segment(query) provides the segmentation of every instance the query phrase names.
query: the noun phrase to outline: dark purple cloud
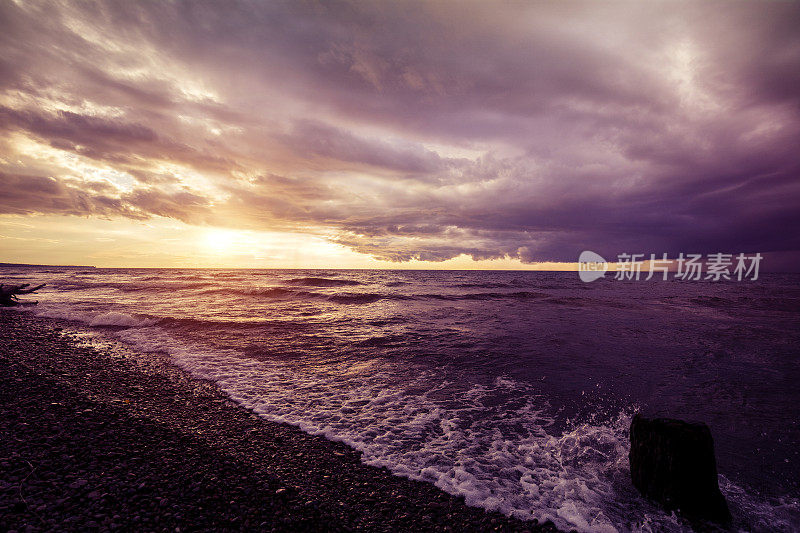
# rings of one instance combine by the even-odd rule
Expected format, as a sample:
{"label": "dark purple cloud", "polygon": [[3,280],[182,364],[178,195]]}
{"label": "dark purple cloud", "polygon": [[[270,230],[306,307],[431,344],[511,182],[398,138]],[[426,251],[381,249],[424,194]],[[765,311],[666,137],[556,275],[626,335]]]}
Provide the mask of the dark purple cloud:
{"label": "dark purple cloud", "polygon": [[105,217],[114,215],[142,219],[147,218],[146,215],[133,211],[117,198],[105,195],[102,185],[91,183],[78,186],[55,178],[28,175],[8,174],[0,172],[0,214],[28,214],[41,213],[84,216],[89,215]]}
{"label": "dark purple cloud", "polygon": [[316,233],[383,260],[443,260],[465,253],[477,259],[512,257],[523,261],[574,260],[583,248],[611,256],[624,252],[792,252],[800,249],[800,8],[792,2],[685,2],[431,3],[197,2],[145,3],[5,3],[0,9],[0,129],[9,140],[0,144],[2,213],[51,213],[140,218],[159,215],[197,224]]}
{"label": "dark purple cloud", "polygon": [[177,219],[189,223],[202,224],[211,218],[209,211],[209,199],[185,190],[168,193],[152,189],[126,193],[103,181],[81,181],[40,176],[7,174],[0,172],[0,214],[22,215],[39,213],[44,214],[108,217],[124,217],[139,220],[144,220],[153,216],[159,216]]}

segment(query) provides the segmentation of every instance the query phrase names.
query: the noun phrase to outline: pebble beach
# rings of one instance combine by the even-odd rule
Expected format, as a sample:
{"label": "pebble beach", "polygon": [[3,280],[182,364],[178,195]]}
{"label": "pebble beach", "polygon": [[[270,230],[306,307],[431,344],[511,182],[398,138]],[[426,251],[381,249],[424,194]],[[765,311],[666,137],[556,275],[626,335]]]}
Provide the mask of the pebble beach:
{"label": "pebble beach", "polygon": [[527,522],[465,505],[463,499],[446,494],[432,485],[391,475],[387,470],[361,464],[358,453],[342,444],[303,433],[295,427],[266,421],[224,397],[212,384],[192,379],[160,356],[135,353],[116,345],[91,342],[68,324],[8,309],[0,313],[0,397],[0,531],[54,531],[119,530],[156,531],[403,531],[558,531],[551,523]]}

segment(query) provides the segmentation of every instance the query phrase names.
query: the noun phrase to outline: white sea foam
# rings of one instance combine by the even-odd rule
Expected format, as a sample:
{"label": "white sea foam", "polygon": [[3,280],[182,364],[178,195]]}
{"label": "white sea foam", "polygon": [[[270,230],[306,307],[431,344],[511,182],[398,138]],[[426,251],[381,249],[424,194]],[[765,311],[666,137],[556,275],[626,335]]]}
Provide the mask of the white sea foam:
{"label": "white sea foam", "polygon": [[[629,420],[624,414],[607,424],[578,426],[564,435],[551,435],[546,431],[551,422],[544,399],[528,393],[523,385],[505,377],[491,384],[462,389],[440,379],[435,370],[420,368],[410,371],[398,363],[375,360],[323,365],[250,360],[233,351],[208,351],[178,343],[158,327],[128,329],[118,334],[122,340],[146,351],[168,351],[176,363],[196,377],[213,381],[232,399],[269,420],[295,425],[307,432],[343,442],[361,451],[364,463],[388,468],[395,474],[432,483],[449,493],[464,496],[467,503],[526,519],[551,520],[563,528],[595,532],[616,532],[628,518],[610,516],[615,498],[614,477],[624,471],[627,462],[626,431]],[[513,409],[493,407],[487,400],[496,394],[528,395]],[[414,376],[413,380],[398,381],[397,376]],[[622,529],[640,529],[634,525]],[[645,505],[645,511],[656,512]]]}
{"label": "white sea foam", "polygon": [[151,326],[158,322],[153,319],[139,317],[124,313],[112,311],[103,313],[99,312],[85,311],[77,311],[73,309],[56,305],[42,306],[36,309],[36,314],[43,317],[79,321],[95,327],[112,326],[131,328]]}
{"label": "white sea foam", "polygon": [[90,324],[92,326],[111,326],[134,327],[140,327],[153,325],[157,321],[150,319],[138,318],[124,313],[114,312],[109,312],[100,314],[91,319]]}
{"label": "white sea foam", "polygon": [[729,503],[735,506],[749,517],[750,525],[749,530],[753,531],[786,532],[796,532],[800,523],[800,501],[795,498],[783,497],[766,500],[754,498],[746,491],[729,480],[724,476],[720,476],[720,487]]}

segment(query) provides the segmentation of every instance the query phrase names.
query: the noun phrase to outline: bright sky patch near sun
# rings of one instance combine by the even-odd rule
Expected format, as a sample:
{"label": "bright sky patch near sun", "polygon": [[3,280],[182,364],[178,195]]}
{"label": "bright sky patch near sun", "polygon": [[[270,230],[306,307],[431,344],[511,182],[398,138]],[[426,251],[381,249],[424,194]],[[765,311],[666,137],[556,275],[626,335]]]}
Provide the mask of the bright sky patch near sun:
{"label": "bright sky patch near sun", "polygon": [[793,257],[800,248],[800,160],[800,77],[800,4],[785,2],[575,2],[509,3],[238,2],[228,3],[34,2],[3,2],[0,11],[0,261],[109,266],[317,267],[363,268],[561,268],[588,248],[610,258],[619,253],[756,252]]}

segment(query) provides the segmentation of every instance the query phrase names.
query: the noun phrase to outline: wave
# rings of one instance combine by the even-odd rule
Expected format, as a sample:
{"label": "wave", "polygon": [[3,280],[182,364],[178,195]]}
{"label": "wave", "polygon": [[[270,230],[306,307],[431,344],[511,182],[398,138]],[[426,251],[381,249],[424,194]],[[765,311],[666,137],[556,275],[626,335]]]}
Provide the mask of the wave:
{"label": "wave", "polygon": [[548,295],[542,293],[523,291],[518,292],[501,293],[493,292],[458,294],[433,293],[413,295],[415,294],[375,293],[342,293],[331,295],[317,295],[329,301],[345,304],[352,304],[371,303],[383,300],[439,300],[448,301],[471,300],[487,300],[520,299],[542,298]]}
{"label": "wave", "polygon": [[235,272],[214,272],[209,275],[214,278],[237,278],[242,277],[242,274]]}
{"label": "wave", "polygon": [[547,294],[528,291],[506,292],[484,292],[460,294],[434,293],[412,294],[364,292],[340,292],[332,294],[319,292],[306,291],[274,286],[273,287],[235,288],[216,287],[202,291],[198,294],[205,294],[236,295],[248,297],[263,298],[309,300],[327,301],[342,304],[367,304],[385,300],[393,301],[416,300],[438,300],[447,301],[470,300],[528,299],[545,298]]}
{"label": "wave", "polygon": [[547,294],[533,291],[518,291],[514,292],[484,292],[460,294],[430,293],[417,295],[414,299],[427,299],[453,301],[464,300],[485,300],[508,299],[529,299],[544,298],[548,296]]}
{"label": "wave", "polygon": [[146,318],[139,318],[123,313],[113,311],[97,315],[90,320],[89,325],[94,326],[109,326],[132,327],[142,327],[154,325],[157,320]]}
{"label": "wave", "polygon": [[[464,497],[467,504],[525,519],[552,520],[561,529],[590,533],[671,531],[691,533],[691,525],[640,497],[630,484],[628,464],[630,413],[628,409],[591,419],[560,431],[554,431],[548,403],[526,384],[500,376],[491,383],[461,387],[443,378],[439,369],[425,369],[383,359],[346,361],[323,365],[312,362],[298,370],[294,363],[276,360],[256,361],[233,351],[211,351],[185,345],[153,328],[125,331],[122,339],[146,351],[167,352],[177,365],[199,379],[214,381],[231,399],[265,419],[295,426],[308,433],[346,444],[360,452],[363,463],[386,468],[395,475],[428,482],[453,495]],[[766,501],[720,476],[720,485],[735,513],[742,513],[766,531],[793,531],[798,523],[798,501]],[[371,345],[391,344],[402,339],[392,335],[363,341]]]}
{"label": "wave", "polygon": [[305,277],[301,278],[294,278],[285,282],[289,284],[317,287],[351,286],[362,285],[364,284],[355,280],[339,279],[334,279],[318,277]]}
{"label": "wave", "polygon": [[217,285],[217,283],[210,281],[180,281],[157,283],[144,279],[137,282],[119,282],[100,280],[95,282],[91,281],[69,280],[71,281],[54,281],[47,284],[55,289],[67,291],[67,290],[112,289],[127,293],[132,292],[150,292],[154,293],[170,291],[176,291],[196,289]]}
{"label": "wave", "polygon": [[462,283],[454,285],[460,288],[508,288],[514,286],[508,283],[501,283],[487,282],[485,283]]}
{"label": "wave", "polygon": [[282,287],[258,287],[248,288],[234,287],[230,288],[220,287],[216,287],[199,292],[199,294],[204,295],[220,294],[221,295],[234,295],[254,297],[275,298],[304,297],[313,295],[314,294],[306,291],[298,291]]}
{"label": "wave", "polygon": [[548,296],[547,294],[533,291],[519,291],[515,292],[503,293],[490,292],[465,294],[458,299],[482,300],[499,299],[521,299],[542,298]]}
{"label": "wave", "polygon": [[[617,480],[630,478],[626,471],[629,413],[621,413],[606,422],[581,424],[560,435],[547,432],[552,423],[545,400],[514,379],[496,378],[493,383],[461,386],[443,379],[438,370],[409,367],[404,363],[378,359],[350,361],[343,359],[327,364],[248,359],[236,351],[213,351],[183,344],[156,328],[123,330],[119,337],[143,351],[167,352],[177,365],[199,379],[214,381],[231,399],[267,420],[291,424],[308,433],[344,443],[361,452],[363,463],[389,469],[393,474],[433,484],[451,494],[464,497],[467,504],[526,519],[551,520],[564,530],[574,529],[583,532],[612,532],[635,516],[651,524],[653,530],[689,530],[638,496],[623,505],[616,501]],[[392,336],[370,342],[393,342]]]}
{"label": "wave", "polygon": [[212,275],[195,274],[187,274],[183,275],[155,275],[142,277],[134,282],[147,282],[151,281],[162,282],[165,284],[183,281],[202,281],[211,282],[213,277]]}
{"label": "wave", "polygon": [[405,335],[393,334],[395,335],[390,335],[371,337],[357,342],[356,344],[363,347],[372,347],[391,346],[401,344],[407,341],[407,337]]}
{"label": "wave", "polygon": [[339,293],[331,294],[291,289],[283,287],[265,287],[260,288],[216,288],[203,291],[201,294],[237,295],[256,298],[298,300],[304,301],[309,300],[326,301],[343,304],[358,304],[371,303],[385,299],[408,299],[400,295],[394,295],[370,293]]}
{"label": "wave", "polygon": [[325,298],[326,300],[337,303],[344,304],[366,304],[375,302],[386,299],[405,299],[398,295],[390,295],[371,293],[344,293],[327,296]]}
{"label": "wave", "polygon": [[52,318],[73,321],[82,322],[94,327],[108,327],[137,328],[153,326],[158,323],[158,319],[139,315],[128,314],[114,311],[104,312],[81,311],[65,308],[43,306],[35,310],[35,314],[48,318]]}
{"label": "wave", "polygon": [[756,298],[743,296],[735,297],[701,296],[688,299],[693,304],[709,308],[735,312],[744,310],[774,311],[795,313],[800,312],[800,299],[794,298],[788,296],[774,297],[760,297]]}

